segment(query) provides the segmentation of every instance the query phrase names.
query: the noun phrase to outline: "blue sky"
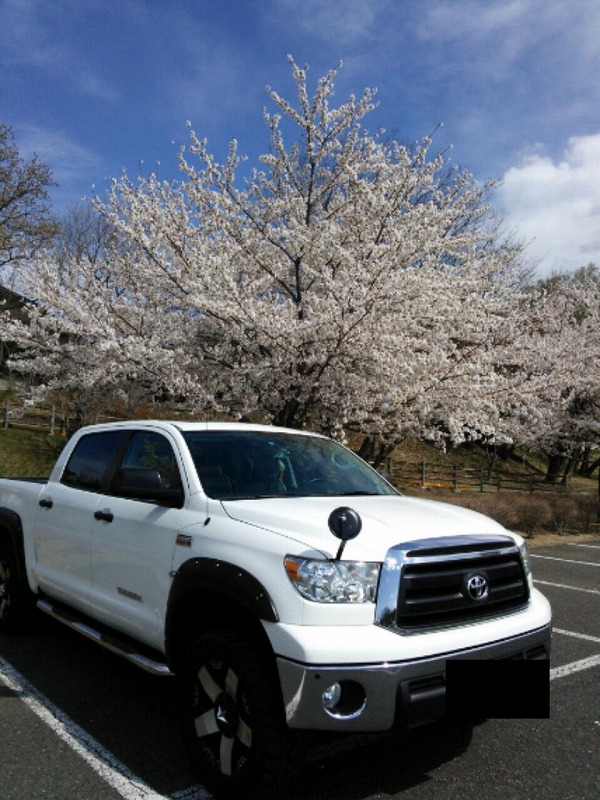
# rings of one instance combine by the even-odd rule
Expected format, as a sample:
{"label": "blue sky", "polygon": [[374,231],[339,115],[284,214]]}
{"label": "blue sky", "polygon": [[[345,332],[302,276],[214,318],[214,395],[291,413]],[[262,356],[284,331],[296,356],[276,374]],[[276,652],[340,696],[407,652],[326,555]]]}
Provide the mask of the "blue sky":
{"label": "blue sky", "polygon": [[493,202],[505,213],[508,227],[529,244],[528,252],[540,275],[600,261],[600,8],[599,0],[265,0],[0,0],[0,120],[12,127],[22,156],[36,152],[52,169],[59,186],[51,194],[59,211],[96,192],[102,194],[111,178],[126,170],[130,177],[155,171],[164,178],[176,177],[178,150],[188,143],[187,119],[220,158],[234,137],[251,162],[269,146],[261,110],[268,105],[267,84],[290,100],[296,99],[287,56],[310,66],[309,83],[342,61],[335,88],[339,103],[368,86],[378,88],[379,107],[364,122],[373,133],[381,126],[403,142],[412,143],[436,130],[433,151],[450,149],[446,156],[482,181],[491,178],[504,181]]}

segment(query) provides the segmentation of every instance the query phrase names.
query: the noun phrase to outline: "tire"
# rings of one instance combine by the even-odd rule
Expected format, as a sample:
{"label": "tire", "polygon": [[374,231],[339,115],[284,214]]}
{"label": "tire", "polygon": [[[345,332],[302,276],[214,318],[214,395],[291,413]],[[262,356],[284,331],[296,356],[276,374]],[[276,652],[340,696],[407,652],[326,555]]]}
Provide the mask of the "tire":
{"label": "tire", "polygon": [[223,797],[248,797],[253,793],[268,794],[276,787],[284,759],[286,728],[274,665],[262,655],[256,645],[243,632],[226,630],[208,633],[197,640],[189,651],[183,673],[184,719],[185,734],[192,761],[202,782],[217,795]]}
{"label": "tire", "polygon": [[12,633],[22,629],[30,618],[33,606],[32,594],[27,587],[23,586],[19,576],[15,552],[11,542],[2,539],[0,543],[0,632]]}

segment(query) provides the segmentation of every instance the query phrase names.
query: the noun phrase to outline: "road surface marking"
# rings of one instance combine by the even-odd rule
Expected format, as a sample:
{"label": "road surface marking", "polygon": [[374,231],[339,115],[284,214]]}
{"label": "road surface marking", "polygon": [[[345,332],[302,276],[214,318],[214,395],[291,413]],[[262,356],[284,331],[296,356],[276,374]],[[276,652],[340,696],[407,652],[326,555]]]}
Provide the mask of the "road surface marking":
{"label": "road surface marking", "polygon": [[550,672],[550,680],[552,680],[570,675],[577,672],[600,666],[600,654],[595,656],[594,656],[554,668]]}
{"label": "road surface marking", "polygon": [[0,656],[0,681],[11,690],[65,743],[76,753],[108,784],[125,800],[193,800],[207,800],[213,796],[200,787],[193,787],[168,797],[156,792],[52,702],[42,694],[5,660]]}
{"label": "road surface marking", "polygon": [[558,583],[534,579],[534,584],[542,585],[571,590],[587,593],[590,593],[600,595],[600,590],[590,589],[562,584]]}
{"label": "road surface marking", "polygon": [[600,638],[580,633],[569,631],[563,629],[557,628],[553,628],[553,632],[572,637],[588,641],[591,641],[596,643],[600,643]]}
{"label": "road surface marking", "polygon": [[530,553],[530,557],[540,559],[550,560],[555,561],[573,564],[575,564],[596,567],[600,567],[600,563],[586,562],[575,560],[561,558],[548,556],[539,555]]}
{"label": "road surface marking", "polygon": [[568,543],[570,547],[571,546],[580,547],[592,549],[600,549],[600,545],[578,543],[576,543],[570,542],[572,543]]}

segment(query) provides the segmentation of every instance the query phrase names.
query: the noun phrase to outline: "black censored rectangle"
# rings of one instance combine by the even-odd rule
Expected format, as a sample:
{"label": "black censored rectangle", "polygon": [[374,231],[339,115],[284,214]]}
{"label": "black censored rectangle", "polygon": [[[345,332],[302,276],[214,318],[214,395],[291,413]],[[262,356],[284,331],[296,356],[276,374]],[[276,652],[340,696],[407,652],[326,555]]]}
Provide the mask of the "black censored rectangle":
{"label": "black censored rectangle", "polygon": [[550,666],[548,660],[519,661],[515,660],[448,660],[446,664],[446,707],[448,716],[467,719],[502,718],[506,719],[527,718],[550,718],[549,686],[550,678]]}

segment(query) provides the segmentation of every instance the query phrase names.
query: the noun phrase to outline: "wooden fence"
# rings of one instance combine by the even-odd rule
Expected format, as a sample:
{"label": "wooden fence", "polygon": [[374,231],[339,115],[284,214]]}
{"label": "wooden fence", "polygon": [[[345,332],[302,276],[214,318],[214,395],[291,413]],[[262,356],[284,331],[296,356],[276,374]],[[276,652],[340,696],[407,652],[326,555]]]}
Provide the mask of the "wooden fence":
{"label": "wooden fence", "polygon": [[404,462],[393,460],[388,467],[393,483],[401,488],[421,488],[459,492],[464,491],[497,492],[510,489],[523,491],[550,490],[556,491],[560,487],[546,483],[542,474],[531,470],[518,471],[506,469],[503,465],[491,467],[484,466],[477,468],[454,465],[446,465],[423,462]]}
{"label": "wooden fence", "polygon": [[5,430],[10,427],[15,427],[46,432],[53,435],[56,431],[57,419],[56,406],[41,406],[38,408],[33,408],[25,409],[21,406],[15,405],[10,403],[9,399],[5,399],[3,403],[2,412],[2,426]]}
{"label": "wooden fence", "polygon": [[[2,404],[2,427],[6,429],[11,427],[47,433],[51,435],[65,433],[66,420],[56,405],[44,404],[34,407],[25,408],[21,405],[11,403],[9,399],[5,399]],[[117,418],[104,415],[97,415],[94,421],[99,422],[113,421]]]}

